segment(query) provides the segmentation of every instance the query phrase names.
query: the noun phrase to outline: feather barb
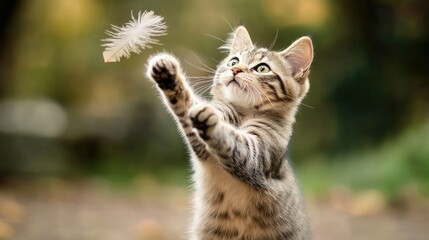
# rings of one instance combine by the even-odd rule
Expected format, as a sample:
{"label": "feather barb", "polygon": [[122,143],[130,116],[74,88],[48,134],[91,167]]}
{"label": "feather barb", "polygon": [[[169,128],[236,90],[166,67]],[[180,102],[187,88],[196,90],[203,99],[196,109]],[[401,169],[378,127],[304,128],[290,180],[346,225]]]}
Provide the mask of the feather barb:
{"label": "feather barb", "polygon": [[163,17],[155,15],[153,11],[144,11],[143,14],[140,10],[136,19],[131,11],[131,21],[120,27],[112,25],[112,30],[107,30],[106,33],[110,38],[102,39],[103,42],[107,42],[102,45],[105,49],[103,53],[104,62],[119,62],[122,57],[129,58],[132,52],[139,54],[142,49],[149,48],[151,44],[160,44],[159,40],[152,38],[160,36],[166,35],[167,26],[164,21]]}

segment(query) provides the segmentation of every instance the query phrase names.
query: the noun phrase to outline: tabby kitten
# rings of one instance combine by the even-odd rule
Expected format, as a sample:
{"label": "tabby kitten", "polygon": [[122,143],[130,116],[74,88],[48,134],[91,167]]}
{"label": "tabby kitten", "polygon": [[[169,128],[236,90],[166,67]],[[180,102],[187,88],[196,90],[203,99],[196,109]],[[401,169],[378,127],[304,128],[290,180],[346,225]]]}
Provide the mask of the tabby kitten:
{"label": "tabby kitten", "polygon": [[189,147],[194,171],[195,200],[195,209],[190,239],[195,240],[225,239],[268,240],[281,240],[310,239],[309,229],[299,188],[292,170],[285,157],[296,113],[301,101],[309,89],[308,73],[313,57],[312,40],[307,37],[300,38],[285,50],[278,52],[263,48],[258,48],[253,44],[245,27],[240,26],[232,34],[225,48],[229,50],[229,56],[219,64],[214,77],[211,91],[212,101],[203,100],[196,95],[190,86],[176,58],[166,53],[161,53],[150,58],[147,70],[147,76],[156,83],[166,105],[175,119]]}

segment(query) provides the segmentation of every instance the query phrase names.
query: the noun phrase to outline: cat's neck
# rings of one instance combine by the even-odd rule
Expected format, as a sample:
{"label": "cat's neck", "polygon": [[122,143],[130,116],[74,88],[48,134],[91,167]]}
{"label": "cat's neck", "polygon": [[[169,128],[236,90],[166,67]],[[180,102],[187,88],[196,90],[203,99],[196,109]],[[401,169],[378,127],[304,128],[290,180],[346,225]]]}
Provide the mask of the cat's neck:
{"label": "cat's neck", "polygon": [[260,108],[258,107],[247,108],[230,104],[239,114],[245,118],[249,118],[257,116],[262,117],[266,117],[277,122],[287,125],[292,125],[295,121],[295,116],[298,108],[298,104],[277,105],[273,105],[269,107]]}
{"label": "cat's neck", "polygon": [[299,104],[295,102],[291,102],[287,104],[278,105],[274,105],[269,107],[263,108],[254,108],[256,107],[248,108],[244,107],[223,101],[219,99],[213,99],[213,101],[216,105],[220,105],[222,109],[223,108],[233,109],[236,114],[238,122],[234,123],[236,125],[242,125],[243,121],[250,120],[256,118],[266,118],[270,122],[277,125],[281,125],[282,133],[286,145],[288,144],[293,130],[293,124],[295,123],[295,119],[296,113],[298,109]]}

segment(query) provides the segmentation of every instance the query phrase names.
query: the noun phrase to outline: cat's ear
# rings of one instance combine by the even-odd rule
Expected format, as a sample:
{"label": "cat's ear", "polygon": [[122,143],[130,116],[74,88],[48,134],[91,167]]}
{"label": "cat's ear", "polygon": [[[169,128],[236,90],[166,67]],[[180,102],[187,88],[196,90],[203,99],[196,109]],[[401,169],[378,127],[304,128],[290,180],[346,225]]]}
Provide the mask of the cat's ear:
{"label": "cat's ear", "polygon": [[310,66],[313,60],[313,47],[312,40],[308,37],[301,37],[293,43],[285,50],[280,53],[286,60],[291,65],[292,75],[296,80],[300,80],[305,79],[308,75]]}
{"label": "cat's ear", "polygon": [[247,30],[244,26],[239,26],[232,34],[230,39],[228,39],[227,43],[228,47],[223,48],[229,50],[229,54],[232,55],[240,51],[248,49],[253,47],[253,44],[249,34]]}

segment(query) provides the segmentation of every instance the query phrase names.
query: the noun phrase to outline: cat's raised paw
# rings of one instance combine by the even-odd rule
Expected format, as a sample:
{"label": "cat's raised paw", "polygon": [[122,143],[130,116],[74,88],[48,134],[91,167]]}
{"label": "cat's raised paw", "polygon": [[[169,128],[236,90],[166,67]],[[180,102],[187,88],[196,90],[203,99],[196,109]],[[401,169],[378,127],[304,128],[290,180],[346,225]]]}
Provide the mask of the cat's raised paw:
{"label": "cat's raised paw", "polygon": [[147,76],[155,82],[156,82],[159,87],[164,90],[174,90],[176,86],[176,77],[178,66],[178,62],[175,57],[165,53],[161,53],[149,59],[147,72]]}
{"label": "cat's raised paw", "polygon": [[190,119],[191,119],[193,126],[197,131],[200,137],[204,140],[209,140],[212,133],[218,122],[219,117],[218,116],[214,108],[208,104],[200,104],[193,107],[189,110]]}

